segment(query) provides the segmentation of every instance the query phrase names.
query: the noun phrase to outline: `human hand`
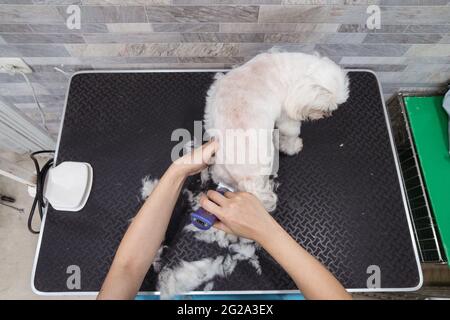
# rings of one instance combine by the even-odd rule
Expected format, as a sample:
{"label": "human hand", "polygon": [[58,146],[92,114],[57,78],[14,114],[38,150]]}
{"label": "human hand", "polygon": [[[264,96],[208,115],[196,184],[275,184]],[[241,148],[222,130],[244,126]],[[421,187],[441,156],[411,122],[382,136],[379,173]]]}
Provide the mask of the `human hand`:
{"label": "human hand", "polygon": [[247,192],[227,192],[223,195],[213,190],[209,190],[206,195],[201,195],[200,204],[203,208],[216,216],[220,220],[215,223],[214,227],[223,231],[254,240],[260,243],[266,235],[270,233],[278,224],[264,208],[260,201],[253,195]]}
{"label": "human hand", "polygon": [[196,174],[200,172],[204,169],[209,165],[210,160],[217,150],[219,146],[218,142],[216,140],[212,140],[195,149],[189,153],[184,155],[173,162],[171,166],[172,170],[176,171],[183,176],[188,176]]}

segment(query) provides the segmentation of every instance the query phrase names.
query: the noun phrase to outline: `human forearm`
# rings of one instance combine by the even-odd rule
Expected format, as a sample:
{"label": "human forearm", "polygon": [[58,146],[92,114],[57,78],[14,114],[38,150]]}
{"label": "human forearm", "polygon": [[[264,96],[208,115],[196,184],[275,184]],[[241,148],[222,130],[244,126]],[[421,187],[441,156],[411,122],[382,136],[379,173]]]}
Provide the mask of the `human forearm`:
{"label": "human forearm", "polygon": [[283,268],[291,277],[307,300],[308,299],[351,299],[350,293],[349,295],[340,283],[318,260],[311,255],[303,248],[279,225],[274,220],[270,227],[265,231],[269,231],[261,235],[256,239],[260,244]]}
{"label": "human forearm", "polygon": [[[134,268],[146,273],[152,261],[164,238],[172,213],[186,176],[178,171],[172,165],[162,177],[153,191],[131,223],[116,254],[117,261],[124,265],[128,265],[132,264]],[[143,256],[142,252],[148,253]]]}
{"label": "human forearm", "polygon": [[215,191],[209,190],[206,196],[202,196],[200,200],[201,206],[218,217],[220,221],[215,223],[215,227],[240,236],[257,241],[286,271],[290,275],[306,298],[311,299],[348,299],[350,296],[335,277],[317,260],[298,244],[274,219],[264,208],[259,200],[248,192],[227,192],[223,195]]}
{"label": "human forearm", "polygon": [[166,172],[160,180],[155,188],[135,217],[129,227],[117,251],[111,268],[100,293],[99,298],[132,298],[138,290],[164,238],[170,219],[173,210],[186,176],[185,174],[172,165]]}

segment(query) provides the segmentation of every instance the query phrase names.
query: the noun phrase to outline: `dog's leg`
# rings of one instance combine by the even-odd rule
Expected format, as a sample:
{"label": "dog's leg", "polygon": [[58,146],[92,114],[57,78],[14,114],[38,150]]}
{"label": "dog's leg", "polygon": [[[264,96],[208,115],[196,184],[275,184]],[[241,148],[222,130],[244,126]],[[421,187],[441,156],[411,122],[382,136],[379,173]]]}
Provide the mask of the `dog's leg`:
{"label": "dog's leg", "polygon": [[276,124],[279,131],[279,150],[284,153],[288,155],[294,155],[301,151],[303,146],[302,138],[299,137],[300,131],[301,122],[285,117],[283,117],[278,120]]}

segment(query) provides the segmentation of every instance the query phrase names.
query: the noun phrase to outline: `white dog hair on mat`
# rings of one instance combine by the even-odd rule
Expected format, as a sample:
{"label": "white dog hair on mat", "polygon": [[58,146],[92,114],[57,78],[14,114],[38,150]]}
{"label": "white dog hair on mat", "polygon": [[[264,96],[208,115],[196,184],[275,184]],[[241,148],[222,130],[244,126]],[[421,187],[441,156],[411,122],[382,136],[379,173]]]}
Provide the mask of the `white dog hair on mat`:
{"label": "white dog hair on mat", "polygon": [[208,243],[216,243],[222,248],[228,248],[230,245],[239,241],[238,237],[234,235],[228,234],[221,230],[214,228],[213,227],[207,230],[201,230],[189,223],[184,229],[184,231],[194,233],[194,237],[198,240]]}
{"label": "white dog hair on mat", "polygon": [[158,287],[161,299],[168,299],[172,298],[176,295],[191,291],[206,283],[204,291],[212,290],[214,283],[212,280],[217,277],[226,277],[231,275],[239,261],[248,261],[256,270],[259,275],[262,273],[259,261],[256,255],[256,243],[247,239],[242,240],[229,246],[230,253],[225,256],[219,256],[215,258],[205,258],[200,260],[189,262],[182,260],[180,264],[173,268],[164,267],[159,274],[158,281]]}
{"label": "white dog hair on mat", "polygon": [[[185,293],[191,291],[208,282],[217,276],[222,277],[228,276],[234,269],[236,265],[236,261],[231,259],[229,255],[227,257],[219,256],[215,258],[207,258],[191,262],[181,261],[179,265],[172,269],[166,267],[159,273],[158,282],[158,287],[161,299],[169,299],[180,293]],[[213,287],[210,283],[208,287]]]}
{"label": "white dog hair on mat", "polygon": [[162,265],[162,254],[164,250],[164,249],[168,248],[168,246],[162,245],[158,250],[153,261],[152,265],[154,269],[155,272],[158,273],[161,271]]}
{"label": "white dog hair on mat", "polygon": [[192,211],[196,211],[200,206],[200,201],[201,193],[198,193],[194,194],[191,190],[185,189],[184,188],[183,192],[187,197]]}
{"label": "white dog hair on mat", "polygon": [[204,292],[210,291],[212,290],[214,286],[214,282],[213,281],[206,283],[206,284],[203,289]]}
{"label": "white dog hair on mat", "polygon": [[[226,137],[230,129],[239,136],[245,136],[247,130],[260,130],[271,133],[277,127],[279,134],[279,151],[289,155],[297,154],[303,147],[303,140],[299,137],[301,121],[321,119],[337,109],[338,104],[344,103],[348,97],[348,78],[345,71],[328,58],[300,53],[271,52],[258,55],[243,65],[230,71],[225,75],[218,73],[215,81],[208,91],[204,117],[205,128],[208,136],[217,138],[221,146],[215,158],[215,163],[210,168],[211,177],[215,183],[223,182],[238,191],[246,191],[254,194],[269,212],[276,208],[277,197],[267,169],[272,167],[275,163],[238,163],[229,160],[243,154],[251,156],[256,150],[245,143],[230,147],[225,147],[232,139]],[[273,159],[276,145],[271,141],[267,143],[257,143],[257,153],[266,154],[268,159]]]}
{"label": "white dog hair on mat", "polygon": [[153,178],[150,177],[152,176],[146,176],[142,179],[141,196],[142,200],[144,200],[148,198],[148,197],[152,192],[158,183],[159,181],[159,179]]}
{"label": "white dog hair on mat", "polygon": [[233,255],[233,259],[241,261],[244,260],[248,260],[255,268],[258,274],[262,273],[259,263],[259,259],[255,251],[260,247],[252,240],[226,233],[223,231],[215,228],[211,228],[207,230],[200,230],[191,224],[184,227],[184,231],[194,233],[194,237],[198,240],[208,243],[216,243],[222,248],[228,248]]}
{"label": "white dog hair on mat", "polygon": [[158,287],[161,295],[161,299],[169,299],[176,295],[188,292],[193,290],[208,282],[205,286],[203,290],[208,291],[212,289],[215,277],[225,277],[231,275],[239,261],[248,261],[250,265],[254,267],[257,274],[261,275],[262,271],[256,251],[258,248],[257,244],[251,240],[230,235],[220,230],[213,228],[203,231],[198,229],[190,223],[184,229],[185,232],[192,232],[197,240],[203,241],[207,243],[216,243],[222,248],[228,248],[229,253],[225,256],[220,256],[216,258],[207,258],[191,262],[181,261],[180,264],[173,268],[164,267],[158,276]]}

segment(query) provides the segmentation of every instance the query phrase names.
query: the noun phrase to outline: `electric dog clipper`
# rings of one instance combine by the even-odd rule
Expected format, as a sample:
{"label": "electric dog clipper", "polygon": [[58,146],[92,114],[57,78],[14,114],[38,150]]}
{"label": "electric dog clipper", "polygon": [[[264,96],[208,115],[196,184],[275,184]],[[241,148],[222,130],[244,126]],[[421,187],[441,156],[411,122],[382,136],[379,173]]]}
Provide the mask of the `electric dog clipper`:
{"label": "electric dog clipper", "polygon": [[[207,230],[212,227],[217,220],[216,216],[210,213],[201,207],[199,209],[194,212],[191,213],[191,223],[199,229],[203,230]],[[224,195],[225,192],[231,192],[235,191],[231,188],[221,183],[220,182],[215,190],[223,195]]]}

